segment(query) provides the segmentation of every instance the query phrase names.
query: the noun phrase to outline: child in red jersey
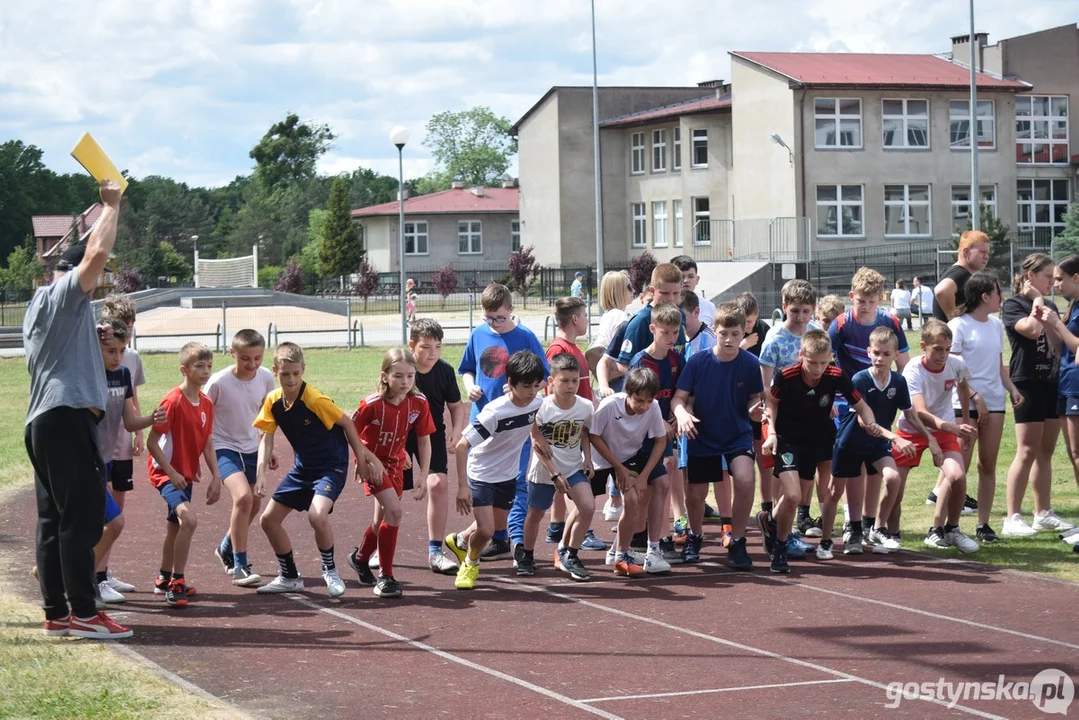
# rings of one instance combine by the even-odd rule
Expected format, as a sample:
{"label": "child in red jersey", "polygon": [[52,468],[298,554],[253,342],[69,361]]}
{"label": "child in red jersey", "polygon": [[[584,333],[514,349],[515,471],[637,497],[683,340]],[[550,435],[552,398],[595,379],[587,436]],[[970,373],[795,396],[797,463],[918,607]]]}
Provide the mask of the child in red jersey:
{"label": "child in red jersey", "polygon": [[[396,598],[402,595],[400,584],[393,578],[393,562],[402,511],[400,500],[403,491],[404,471],[407,460],[406,445],[410,430],[414,430],[418,441],[418,467],[413,474],[416,484],[413,496],[415,500],[424,500],[431,453],[430,437],[436,429],[426,399],[416,388],[416,360],[407,348],[394,348],[385,355],[376,392],[363,399],[352,419],[363,443],[383,463],[385,470],[382,483],[376,487],[365,481],[365,494],[377,500],[373,523],[366,529],[362,543],[348,558],[362,585],[374,585],[374,594],[379,597]],[[369,559],[377,548],[381,572],[376,580],[369,566]]]}

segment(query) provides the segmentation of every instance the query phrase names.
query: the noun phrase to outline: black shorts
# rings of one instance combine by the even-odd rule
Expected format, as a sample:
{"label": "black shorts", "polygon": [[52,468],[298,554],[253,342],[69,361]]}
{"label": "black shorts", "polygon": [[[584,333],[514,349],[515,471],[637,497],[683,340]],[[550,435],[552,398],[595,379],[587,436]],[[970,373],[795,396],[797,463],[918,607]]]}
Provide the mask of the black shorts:
{"label": "black shorts", "polygon": [[1023,404],[1014,410],[1015,424],[1042,422],[1060,417],[1059,406],[1058,386],[1057,382],[1032,380],[1030,381],[1015,381],[1015,385],[1024,399]]}
{"label": "black shorts", "polygon": [[732,452],[714,456],[689,456],[686,468],[687,474],[687,483],[692,484],[705,484],[722,481],[725,468],[731,468],[734,459],[740,456],[746,456],[753,460],[755,456],[752,450],[738,450]]}
{"label": "black shorts", "polygon": [[[599,497],[607,492],[607,481],[614,478],[614,468],[596,469],[590,481],[594,497]],[[643,448],[628,460],[623,463],[627,469],[637,472],[643,469],[651,454],[652,447],[650,443],[647,449]],[[653,481],[667,474],[662,457],[651,472],[648,478],[648,484],[651,485]],[[667,457],[666,451],[663,457]]]}
{"label": "black shorts", "polygon": [[[430,435],[431,447],[431,456],[429,474],[448,474],[448,452],[447,448],[445,430],[441,428]],[[406,451],[410,458],[416,458],[418,454],[418,439],[414,432],[410,432],[406,444]],[[414,489],[413,470],[410,468],[403,471],[403,491]]]}
{"label": "black shorts", "polygon": [[762,422],[751,422],[753,433],[753,438],[754,442],[761,441],[764,439],[762,433]]}
{"label": "black shorts", "polygon": [[811,481],[816,477],[817,467],[820,463],[831,462],[833,453],[834,437],[824,439],[819,443],[803,445],[792,445],[779,438],[774,458],[773,475],[778,478],[782,472],[797,472],[802,481]]}
{"label": "black shorts", "polygon": [[886,448],[882,447],[870,451],[858,450],[847,450],[836,447],[833,454],[831,475],[837,478],[857,478],[861,476],[863,465],[869,475],[879,474],[881,470],[878,462],[886,457],[892,457],[890,445]]}
{"label": "black shorts", "polygon": [[[969,418],[973,421],[977,420],[979,416],[977,409],[969,409]],[[956,420],[961,420],[962,416],[962,411],[959,409],[954,410]],[[1006,411],[1002,410],[998,411],[989,410],[988,415],[999,414],[1003,415]]]}
{"label": "black shorts", "polygon": [[126,460],[112,460],[111,467],[110,483],[114,492],[129,492],[133,490],[133,459]]}

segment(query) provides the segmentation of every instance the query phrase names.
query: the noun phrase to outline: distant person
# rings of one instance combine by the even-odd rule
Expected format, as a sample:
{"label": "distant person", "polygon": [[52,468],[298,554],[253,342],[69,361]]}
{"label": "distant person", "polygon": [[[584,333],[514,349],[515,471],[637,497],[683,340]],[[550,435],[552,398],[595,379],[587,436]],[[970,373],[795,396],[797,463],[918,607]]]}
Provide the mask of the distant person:
{"label": "distant person", "polygon": [[574,279],[571,285],[570,292],[571,297],[584,299],[585,297],[583,289],[583,281],[584,273],[578,270],[575,274]]}
{"label": "distant person", "polygon": [[968,229],[960,237],[957,262],[946,271],[934,289],[935,303],[933,317],[946,323],[961,313],[965,303],[964,287],[973,273],[982,270],[987,266],[990,256],[990,238],[983,232]]}
{"label": "distant person", "polygon": [[900,320],[900,326],[905,319],[908,330],[913,330],[911,306],[912,293],[906,289],[906,285],[904,280],[900,279],[895,282],[895,286],[892,292],[891,300],[892,314]]}
{"label": "distant person", "polygon": [[912,314],[917,315],[923,324],[926,317],[932,317],[933,310],[934,306],[933,293],[931,289],[923,285],[921,277],[914,276],[911,297],[911,304]]}

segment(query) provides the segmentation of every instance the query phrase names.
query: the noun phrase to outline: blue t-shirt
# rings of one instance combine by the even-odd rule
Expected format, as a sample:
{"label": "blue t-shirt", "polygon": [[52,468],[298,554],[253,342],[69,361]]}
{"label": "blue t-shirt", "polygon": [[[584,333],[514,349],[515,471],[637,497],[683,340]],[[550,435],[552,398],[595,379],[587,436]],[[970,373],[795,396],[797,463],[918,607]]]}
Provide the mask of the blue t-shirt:
{"label": "blue t-shirt", "polygon": [[486,324],[475,328],[469,338],[458,370],[459,374],[470,373],[474,374],[476,385],[483,391],[483,396],[471,405],[470,420],[474,420],[487,403],[504,395],[503,389],[507,381],[506,374],[506,365],[513,354],[519,351],[528,350],[538,355],[543,362],[545,373],[550,372],[544,349],[535,334],[525,326],[519,325],[505,333],[498,333]]}
{"label": "blue t-shirt", "polygon": [[899,320],[885,310],[878,308],[877,318],[870,325],[863,325],[855,319],[853,310],[848,310],[833,321],[828,331],[837,365],[850,377],[871,365],[867,352],[870,334],[878,327],[886,327],[894,332],[898,339],[898,353],[909,352],[909,346]]}
{"label": "blue t-shirt", "polygon": [[[650,328],[653,305],[649,304],[629,320],[617,359],[620,364],[628,367],[636,354],[650,345],[655,340]],[[679,353],[683,352],[686,340],[684,330],[684,316],[674,348]]]}
{"label": "blue t-shirt", "polygon": [[[876,423],[887,430],[892,427],[898,412],[912,407],[906,380],[900,373],[891,370],[887,385],[879,388],[869,369],[855,373],[851,383],[872,411]],[[881,438],[873,438],[859,425],[856,412],[850,410],[841,419],[836,445],[842,450],[865,454],[873,454],[879,452],[887,453],[891,441]]]}
{"label": "blue t-shirt", "polygon": [[[607,348],[605,354],[616,361],[618,360],[621,348],[624,341],[626,330],[630,321],[623,322],[617,327]],[[624,375],[609,381],[609,386],[615,394],[624,390],[625,377]]]}
{"label": "blue t-shirt", "polygon": [[[694,354],[711,352],[718,342],[714,332],[703,323],[698,333],[693,339],[688,339],[684,349],[684,366]],[[688,442],[683,441],[678,444],[679,456],[679,468],[685,468],[688,460]]]}
{"label": "blue t-shirt", "polygon": [[[1076,353],[1069,349],[1067,345],[1063,344],[1061,353],[1059,395],[1067,397],[1074,397],[1079,396],[1079,368],[1076,364]],[[1079,303],[1075,303],[1067,319],[1067,327],[1074,335],[1079,335]]]}
{"label": "blue t-shirt", "polygon": [[716,456],[737,451],[753,450],[753,430],[749,416],[749,401],[764,390],[758,359],[746,350],[740,350],[733,360],[724,362],[718,359],[714,352],[696,353],[688,361],[677,382],[677,389],[694,395],[695,415],[701,420],[697,425],[697,437],[688,441],[688,457]]}
{"label": "blue t-shirt", "polygon": [[[799,352],[801,348],[802,335],[796,335],[782,323],[778,323],[769,329],[762,345],[759,357],[761,365],[771,367],[777,371],[799,362]],[[807,332],[811,329],[820,329],[816,323],[810,322],[807,326]]]}
{"label": "blue t-shirt", "polygon": [[659,403],[662,416],[667,421],[671,416],[671,402],[678,378],[683,365],[681,355],[672,348],[664,358],[656,358],[649,354],[647,350],[643,350],[635,355],[630,363],[629,368],[643,367],[652,370],[658,376],[660,389],[655,398]]}

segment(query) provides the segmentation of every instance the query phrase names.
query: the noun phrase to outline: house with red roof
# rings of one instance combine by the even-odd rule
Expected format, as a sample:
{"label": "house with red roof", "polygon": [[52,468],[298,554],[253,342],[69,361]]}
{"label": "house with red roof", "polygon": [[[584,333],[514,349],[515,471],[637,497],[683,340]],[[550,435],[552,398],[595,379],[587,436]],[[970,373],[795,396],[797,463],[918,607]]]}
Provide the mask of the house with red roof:
{"label": "house with red roof", "polygon": [[33,238],[35,238],[37,257],[48,264],[62,254],[71,244],[85,241],[104,208],[100,203],[95,203],[77,216],[65,215],[36,215],[31,218]]}

